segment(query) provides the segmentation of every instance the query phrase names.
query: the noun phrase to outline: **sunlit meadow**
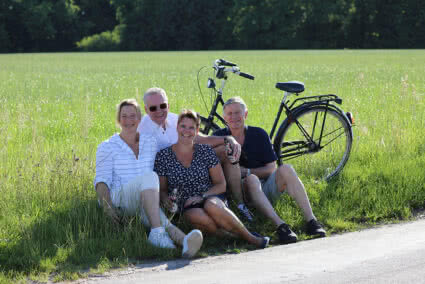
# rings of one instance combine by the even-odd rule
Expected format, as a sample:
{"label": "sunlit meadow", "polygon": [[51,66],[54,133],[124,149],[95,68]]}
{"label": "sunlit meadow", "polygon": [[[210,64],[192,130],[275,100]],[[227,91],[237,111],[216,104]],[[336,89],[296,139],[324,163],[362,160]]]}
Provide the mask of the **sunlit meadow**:
{"label": "sunlit meadow", "polygon": [[[256,76],[254,81],[232,76],[228,84],[226,98],[237,95],[244,98],[249,108],[248,124],[260,126],[270,131],[282,93],[273,87],[277,81],[302,80],[306,86],[305,95],[332,93],[343,98],[342,110],[353,112],[356,123],[351,157],[343,171],[336,179],[328,183],[309,180],[308,173],[300,172],[309,194],[315,214],[331,234],[352,230],[382,222],[393,222],[411,218],[415,212],[425,207],[425,50],[341,50],[337,51],[237,51],[134,53],[73,53],[0,55],[0,282],[24,279],[34,279],[38,281],[74,279],[131,263],[178,258],[181,252],[157,249],[147,244],[145,230],[135,218],[118,229],[109,223],[97,207],[93,181],[95,170],[95,154],[97,145],[119,130],[114,121],[116,103],[125,98],[136,98],[140,102],[143,91],[152,86],[160,86],[167,91],[173,112],[178,112],[183,108],[192,108],[203,114],[207,112],[198,90],[197,79],[198,70],[203,66],[199,76],[206,105],[210,104],[209,91],[205,88],[207,78],[213,76],[211,65],[214,59],[223,58],[238,63],[242,70]],[[279,213],[304,240],[302,214],[293,201],[285,195],[276,206]],[[200,256],[255,249],[241,241],[227,240],[223,243],[208,235]],[[255,231],[275,237],[272,224],[256,214]],[[187,232],[189,228],[179,220],[178,225]]]}

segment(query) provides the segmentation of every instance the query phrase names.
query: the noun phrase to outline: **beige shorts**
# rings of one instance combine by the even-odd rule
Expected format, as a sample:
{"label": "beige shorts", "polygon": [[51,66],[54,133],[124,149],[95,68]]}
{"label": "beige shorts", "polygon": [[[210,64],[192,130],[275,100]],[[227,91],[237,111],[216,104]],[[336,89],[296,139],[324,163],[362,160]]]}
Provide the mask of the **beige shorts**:
{"label": "beige shorts", "polygon": [[[277,185],[276,182],[276,172],[278,171],[274,171],[267,179],[260,179],[262,190],[272,205],[277,201],[282,193],[278,191]],[[245,179],[242,179],[242,188],[244,188],[244,183]],[[246,203],[247,201],[245,195],[244,194],[244,199]]]}
{"label": "beige shorts", "polygon": [[278,200],[282,193],[278,191],[277,185],[276,182],[276,171],[277,173],[276,169],[266,180],[261,180],[262,188],[262,189],[264,193],[267,197],[272,205]]}

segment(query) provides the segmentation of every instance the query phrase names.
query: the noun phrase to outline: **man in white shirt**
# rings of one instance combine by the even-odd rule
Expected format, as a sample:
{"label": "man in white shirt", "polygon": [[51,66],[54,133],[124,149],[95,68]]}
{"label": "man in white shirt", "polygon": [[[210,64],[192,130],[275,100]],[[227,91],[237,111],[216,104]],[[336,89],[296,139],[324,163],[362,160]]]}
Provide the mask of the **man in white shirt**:
{"label": "man in white shirt", "polygon": [[[177,121],[178,115],[169,112],[169,102],[165,90],[155,87],[146,91],[143,98],[145,111],[148,115],[143,117],[137,129],[140,134],[151,135],[157,139],[159,151],[176,143],[177,143],[178,136],[177,131]],[[222,137],[214,136],[206,136],[199,133],[195,140],[196,143],[203,144],[208,144],[212,146],[220,160],[229,190],[232,192],[234,198],[239,204],[238,208],[244,218],[248,221],[252,221],[252,217],[249,211],[243,202],[243,199],[240,180],[241,176],[239,165],[232,163],[227,156],[225,148],[225,141],[227,140],[232,148],[236,160],[239,159],[241,148],[240,144],[231,136]]]}

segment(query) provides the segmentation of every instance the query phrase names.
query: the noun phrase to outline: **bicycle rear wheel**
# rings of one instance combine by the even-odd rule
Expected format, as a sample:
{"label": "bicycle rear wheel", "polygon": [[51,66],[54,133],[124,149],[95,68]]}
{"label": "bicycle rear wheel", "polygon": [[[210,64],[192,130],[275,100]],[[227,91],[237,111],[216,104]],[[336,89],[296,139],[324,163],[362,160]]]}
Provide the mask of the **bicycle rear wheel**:
{"label": "bicycle rear wheel", "polygon": [[200,116],[200,132],[206,135],[211,135],[216,131],[220,129],[220,127],[214,122],[209,122],[208,119],[202,116]]}
{"label": "bicycle rear wheel", "polygon": [[[274,148],[278,157],[278,164],[288,163],[292,165],[298,172],[303,173],[316,179],[322,179],[329,180],[338,174],[343,168],[348,160],[351,150],[353,137],[350,123],[344,115],[335,109],[320,105],[300,109],[294,113],[295,119],[286,119],[280,127],[274,143]],[[298,121],[304,130],[309,134],[313,141],[308,141],[295,121]]]}

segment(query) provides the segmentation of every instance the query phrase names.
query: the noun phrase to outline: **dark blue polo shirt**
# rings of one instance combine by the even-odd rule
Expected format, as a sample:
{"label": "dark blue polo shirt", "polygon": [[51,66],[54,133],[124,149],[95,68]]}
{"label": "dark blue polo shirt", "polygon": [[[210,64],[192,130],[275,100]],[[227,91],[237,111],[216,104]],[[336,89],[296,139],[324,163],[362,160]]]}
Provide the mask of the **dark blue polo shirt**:
{"label": "dark blue polo shirt", "polygon": [[[249,168],[255,168],[262,167],[269,163],[277,160],[277,157],[275,153],[269,137],[267,133],[262,128],[250,126],[245,126],[245,138],[239,163],[242,167]],[[213,133],[213,135],[218,136],[227,136],[232,134],[228,128],[223,128]]]}

